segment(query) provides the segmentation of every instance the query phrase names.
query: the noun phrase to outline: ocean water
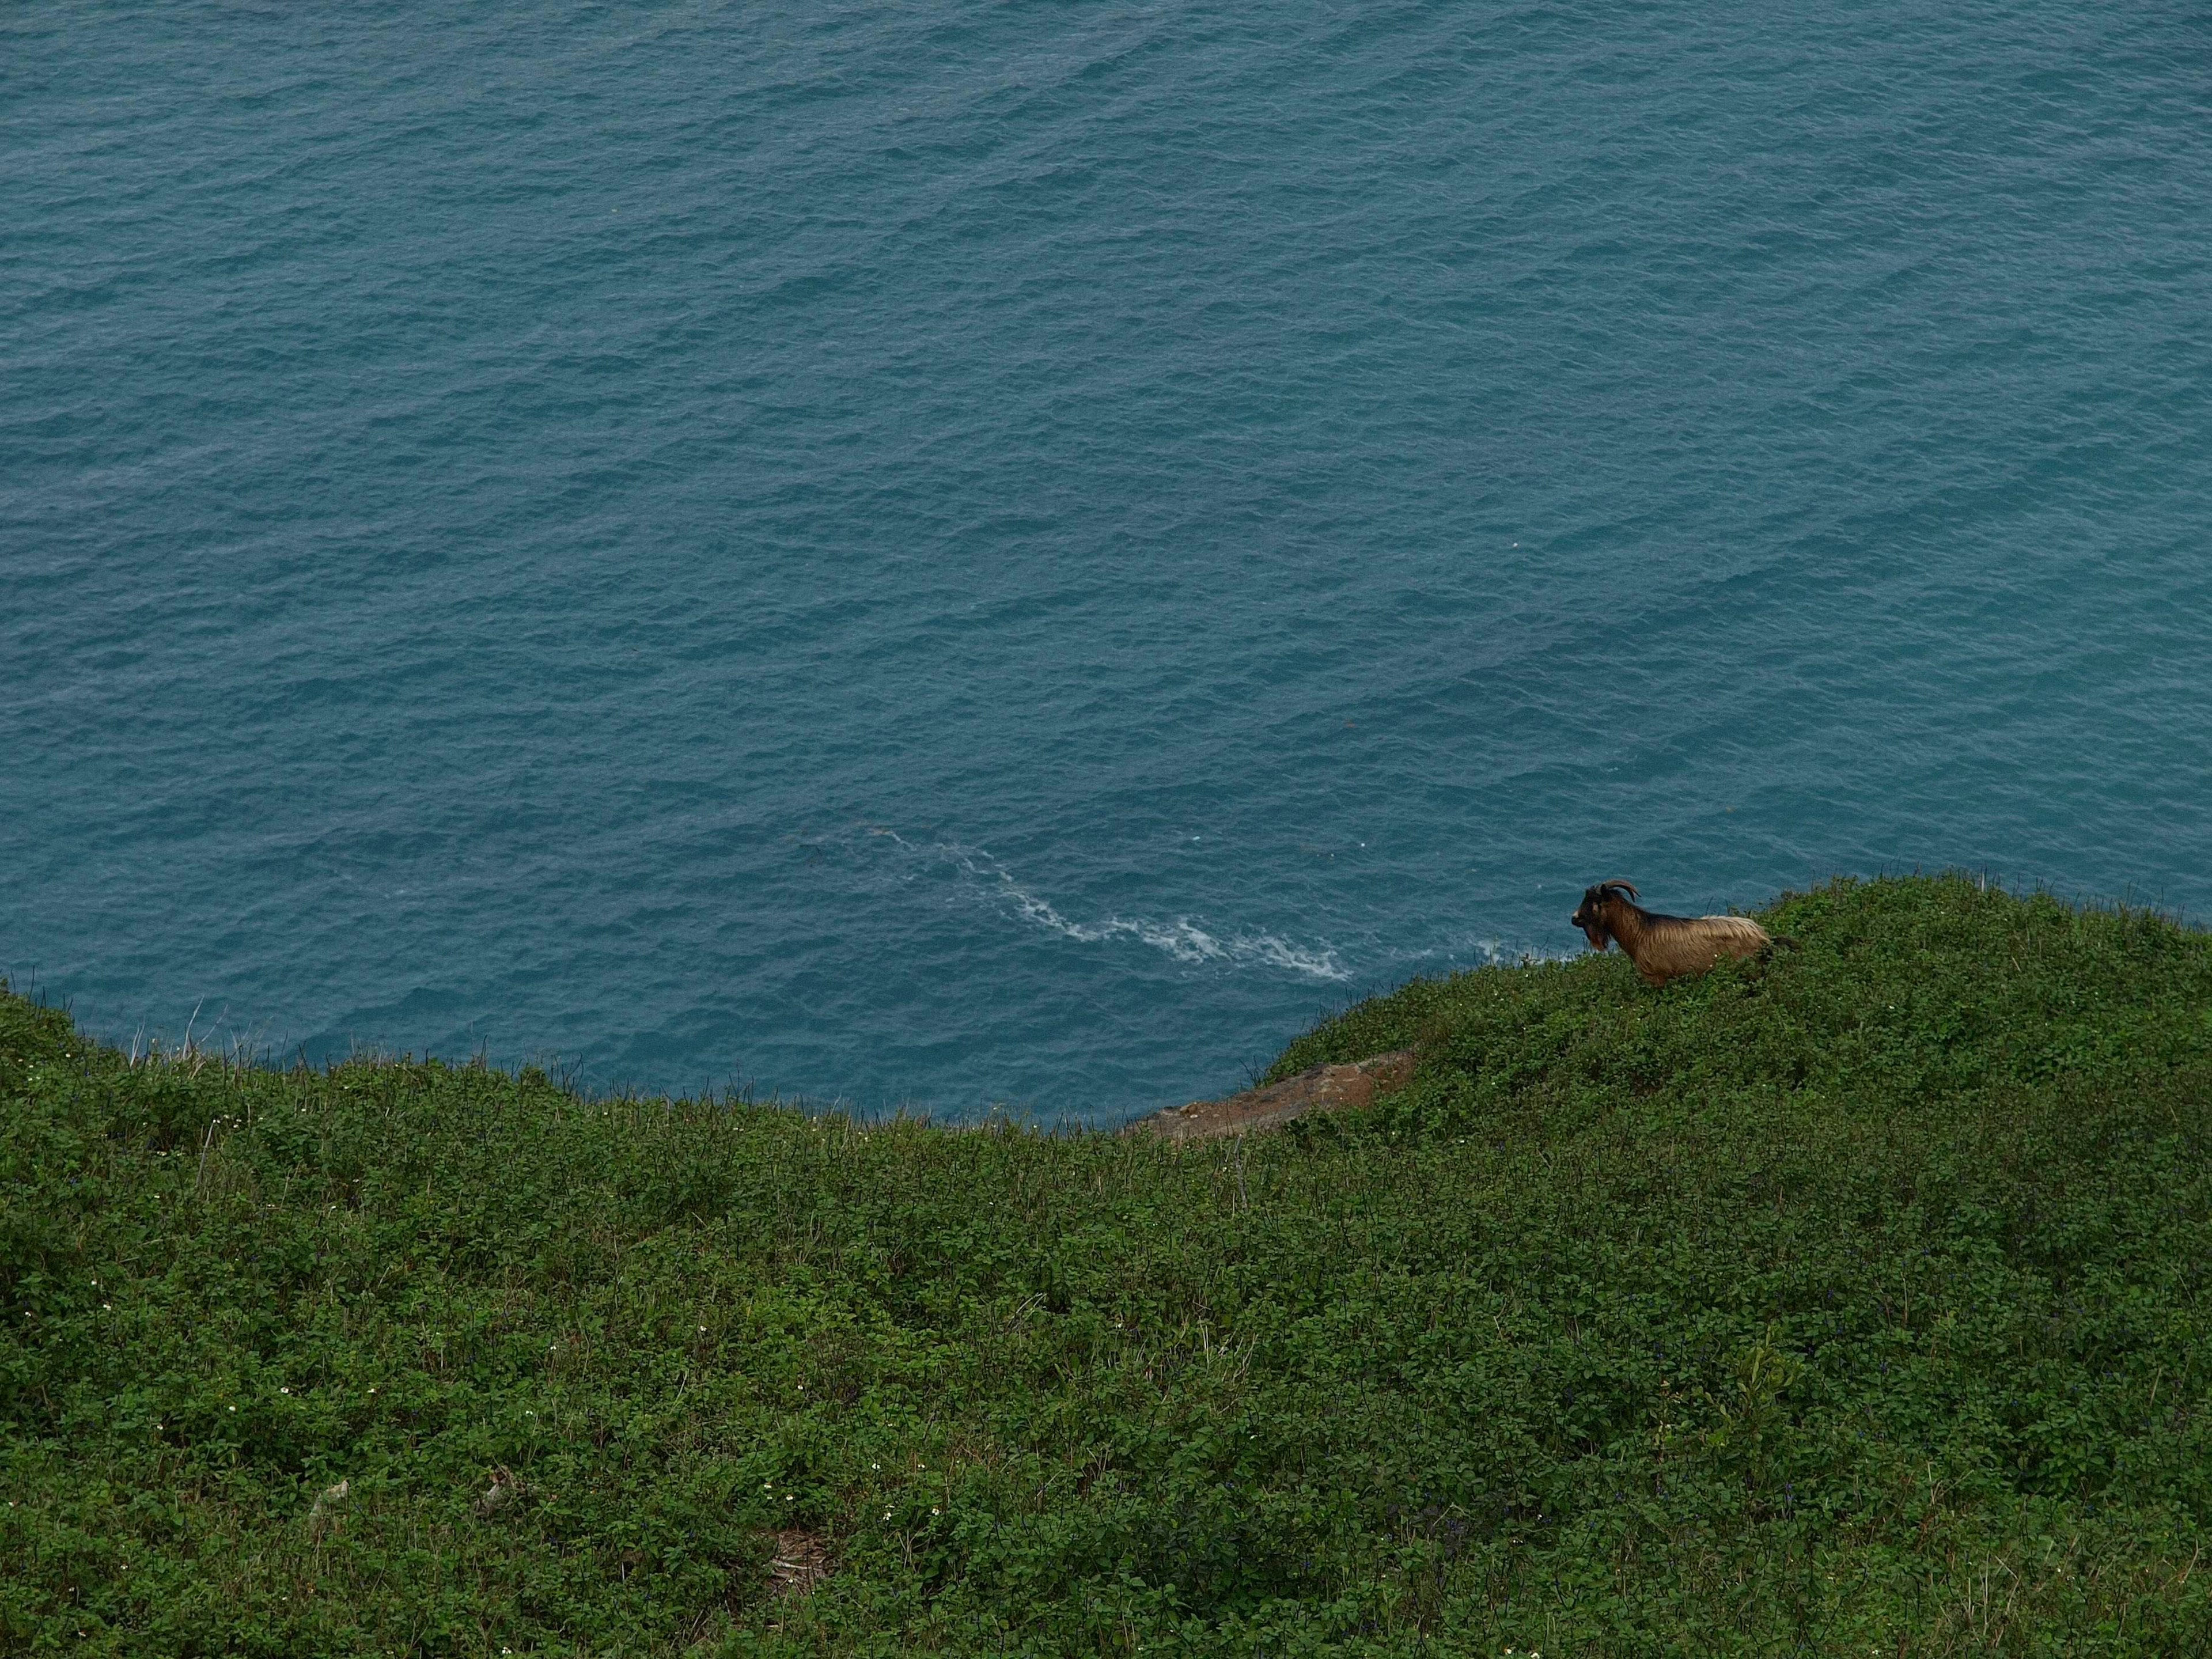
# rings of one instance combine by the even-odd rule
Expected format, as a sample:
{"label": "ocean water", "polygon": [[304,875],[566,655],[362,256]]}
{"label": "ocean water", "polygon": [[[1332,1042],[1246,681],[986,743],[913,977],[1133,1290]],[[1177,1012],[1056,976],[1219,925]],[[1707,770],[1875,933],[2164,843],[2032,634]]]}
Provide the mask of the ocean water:
{"label": "ocean water", "polygon": [[2212,908],[2212,28],[2201,9],[2161,4],[941,4],[123,7],[52,0],[0,21],[0,965],[112,1039],[194,1033],[316,1060],[366,1047],[562,1065],[592,1089],[726,1087],[963,1117],[992,1105],[1103,1124],[1240,1084],[1321,1012],[1418,973],[1580,948],[1565,917],[1583,884],[1626,875],[1662,909],[1749,905],[1829,874],[1958,865],[2075,895]]}

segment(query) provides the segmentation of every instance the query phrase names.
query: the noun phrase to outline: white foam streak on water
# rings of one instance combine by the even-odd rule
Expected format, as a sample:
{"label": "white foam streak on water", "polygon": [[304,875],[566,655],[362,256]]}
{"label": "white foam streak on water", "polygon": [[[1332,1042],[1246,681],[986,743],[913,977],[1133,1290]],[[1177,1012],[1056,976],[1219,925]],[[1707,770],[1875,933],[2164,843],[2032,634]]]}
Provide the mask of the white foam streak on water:
{"label": "white foam streak on water", "polygon": [[1237,931],[1224,937],[1185,915],[1166,921],[1110,914],[1092,926],[1072,920],[1048,901],[1024,888],[1001,862],[985,850],[944,842],[917,845],[888,828],[871,826],[871,834],[888,839],[909,854],[945,862],[975,881],[973,890],[1013,917],[1076,942],[1097,945],[1117,938],[1132,938],[1178,962],[1192,964],[1218,963],[1235,967],[1270,968],[1328,983],[1350,983],[1356,976],[1327,940],[1302,944],[1269,931]]}
{"label": "white foam streak on water", "polygon": [[1434,971],[1432,965],[1440,963],[1449,966],[1512,967],[1571,960],[1577,952],[1544,950],[1527,944],[1513,945],[1499,937],[1485,936],[1458,939],[1443,945],[1407,952],[1395,958],[1394,965],[1411,970]]}

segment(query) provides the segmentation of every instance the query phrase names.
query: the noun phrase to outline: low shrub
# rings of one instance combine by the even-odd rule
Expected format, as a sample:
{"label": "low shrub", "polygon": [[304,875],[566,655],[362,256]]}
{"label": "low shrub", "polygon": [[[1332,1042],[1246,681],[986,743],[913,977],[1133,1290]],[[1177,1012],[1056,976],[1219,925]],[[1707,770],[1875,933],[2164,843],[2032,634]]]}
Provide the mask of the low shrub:
{"label": "low shrub", "polygon": [[1785,947],[1653,994],[1618,956],[1462,974],[1359,1005],[1291,1046],[1277,1071],[1417,1044],[1414,1082],[1370,1109],[1232,1145],[853,1122],[726,1100],[586,1100],[533,1073],[396,1060],[279,1072],[185,1054],[137,1060],[86,1040],[61,1013],[0,996],[0,1649],[138,1654],[908,1652],[2184,1653],[2212,1643],[2211,1344],[2212,946],[2162,920],[1923,878],[1831,884],[1761,913]]}

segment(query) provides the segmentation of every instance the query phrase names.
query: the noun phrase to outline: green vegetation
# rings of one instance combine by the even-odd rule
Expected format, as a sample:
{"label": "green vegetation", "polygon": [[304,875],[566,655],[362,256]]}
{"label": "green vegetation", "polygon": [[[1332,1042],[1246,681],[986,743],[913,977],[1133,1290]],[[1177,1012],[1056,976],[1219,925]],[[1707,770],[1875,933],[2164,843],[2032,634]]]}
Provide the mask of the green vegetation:
{"label": "green vegetation", "polygon": [[[0,1004],[0,1650],[144,1654],[914,1652],[2194,1653],[2212,1645],[2212,940],[2157,920],[1920,879],[1831,885],[1764,913],[1795,947],[1653,994],[1618,955],[1416,982],[1298,1041],[1278,1069],[1421,1043],[1416,1080],[1371,1110],[1232,1145],[854,1124],[731,1102],[585,1101],[529,1073],[386,1061],[282,1073],[185,1054],[134,1062],[18,998]],[[769,1570],[770,1565],[823,1552],[830,1571],[809,1595],[784,1593]]]}

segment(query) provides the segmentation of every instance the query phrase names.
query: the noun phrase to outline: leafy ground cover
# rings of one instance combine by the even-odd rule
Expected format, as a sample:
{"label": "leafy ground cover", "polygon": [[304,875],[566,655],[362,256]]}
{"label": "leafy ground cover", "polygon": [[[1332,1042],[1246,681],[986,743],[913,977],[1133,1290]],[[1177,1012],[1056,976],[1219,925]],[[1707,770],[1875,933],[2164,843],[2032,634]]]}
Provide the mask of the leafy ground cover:
{"label": "leafy ground cover", "polygon": [[309,1653],[2191,1653],[2211,1643],[2212,941],[2160,920],[1915,878],[1785,895],[1763,917],[1792,946],[1653,994],[1618,955],[1422,981],[1351,1010],[1292,1045],[1277,1072],[1418,1043],[1414,1082],[1370,1110],[1231,1145],[854,1123],[730,1101],[586,1100],[534,1073],[389,1060],[287,1073],[188,1054],[137,1060],[86,1041],[63,1014],[0,995],[0,1639],[8,1652]]}

